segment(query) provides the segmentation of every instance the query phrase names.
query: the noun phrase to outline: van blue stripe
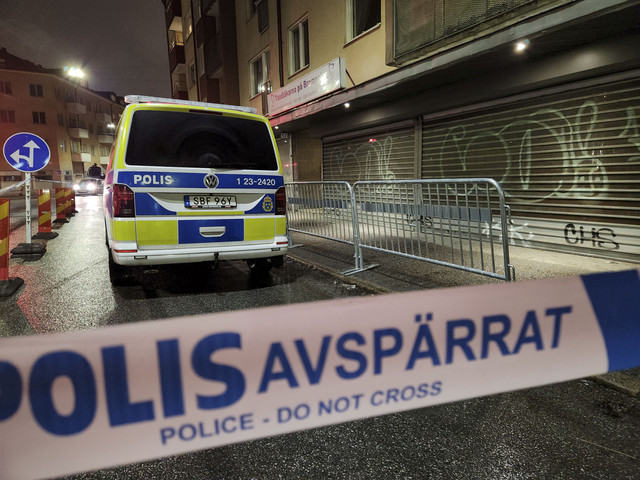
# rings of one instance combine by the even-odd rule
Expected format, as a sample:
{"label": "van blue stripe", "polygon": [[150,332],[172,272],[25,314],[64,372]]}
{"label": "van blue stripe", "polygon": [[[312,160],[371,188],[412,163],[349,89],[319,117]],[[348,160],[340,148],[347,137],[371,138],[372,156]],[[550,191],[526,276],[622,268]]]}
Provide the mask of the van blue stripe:
{"label": "van blue stripe", "polygon": [[[118,172],[116,183],[125,184],[131,187],[160,188],[205,188],[204,179],[207,173],[162,172],[142,171],[127,171]],[[274,190],[284,185],[284,178],[280,175],[215,174],[219,179],[218,189],[246,189],[253,190],[257,189],[268,190]]]}
{"label": "van blue stripe", "polygon": [[[219,219],[217,220],[178,220],[178,238],[179,244],[202,243],[244,241],[244,219]],[[199,229],[202,227],[217,227],[222,225],[227,229],[222,236],[216,237],[206,237],[200,234]]]}
{"label": "van blue stripe", "polygon": [[640,347],[637,342],[640,337],[640,279],[638,270],[601,273],[581,277],[603,334],[609,360],[609,371],[622,370],[640,365]]}

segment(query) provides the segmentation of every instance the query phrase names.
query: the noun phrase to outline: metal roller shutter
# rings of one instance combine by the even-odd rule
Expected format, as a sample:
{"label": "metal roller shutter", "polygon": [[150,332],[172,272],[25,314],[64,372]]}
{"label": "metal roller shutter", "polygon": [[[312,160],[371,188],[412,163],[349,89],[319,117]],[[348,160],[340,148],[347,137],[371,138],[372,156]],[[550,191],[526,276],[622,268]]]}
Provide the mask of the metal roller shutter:
{"label": "metal roller shutter", "polygon": [[347,181],[351,183],[361,180],[380,180],[411,179],[416,177],[415,130],[414,122],[412,121],[376,129],[358,132],[352,134],[323,138],[323,181]]}
{"label": "metal roller shutter", "polygon": [[511,208],[513,223],[510,227],[511,244],[517,245],[640,261],[640,79],[544,96],[435,124],[425,117],[422,140],[422,178],[471,177],[492,177],[502,185]]}

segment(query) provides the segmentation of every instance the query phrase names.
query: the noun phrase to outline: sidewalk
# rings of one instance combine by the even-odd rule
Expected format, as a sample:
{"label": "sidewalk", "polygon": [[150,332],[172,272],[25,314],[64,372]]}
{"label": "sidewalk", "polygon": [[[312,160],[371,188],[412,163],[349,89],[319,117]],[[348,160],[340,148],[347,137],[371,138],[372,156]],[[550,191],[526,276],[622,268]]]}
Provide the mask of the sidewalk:
{"label": "sidewalk", "polygon": [[[375,267],[352,275],[345,275],[341,273],[354,268],[354,249],[352,245],[299,233],[292,231],[291,236],[294,247],[288,250],[287,257],[296,261],[326,272],[343,282],[377,294],[383,294],[406,291],[474,285],[501,284],[503,281],[456,269],[442,266],[393,254],[365,249],[363,253],[365,267],[375,264]],[[510,251],[510,261],[515,267],[516,281],[522,281],[569,276],[609,271],[620,271],[640,268],[638,264],[591,257],[538,250],[511,246]],[[593,379],[628,396],[640,396],[640,367],[629,370],[610,373]]]}

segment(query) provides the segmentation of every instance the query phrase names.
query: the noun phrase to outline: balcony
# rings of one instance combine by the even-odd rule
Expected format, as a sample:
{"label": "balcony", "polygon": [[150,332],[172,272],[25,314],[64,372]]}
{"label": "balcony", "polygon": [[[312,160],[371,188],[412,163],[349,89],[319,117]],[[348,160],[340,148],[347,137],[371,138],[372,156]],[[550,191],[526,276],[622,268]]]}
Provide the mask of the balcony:
{"label": "balcony", "polygon": [[105,165],[107,165],[109,163],[110,157],[108,156],[100,156],[100,164]]}
{"label": "balcony", "polygon": [[107,113],[97,113],[95,114],[96,118],[96,121],[99,122],[106,123],[110,123],[112,122],[111,115]]}
{"label": "balcony", "polygon": [[69,135],[71,138],[78,139],[87,139],[89,138],[89,134],[87,129],[81,128],[69,128]]}
{"label": "balcony", "polygon": [[67,102],[67,112],[70,114],[79,115],[83,115],[87,113],[86,105],[76,102]]}
{"label": "balcony", "polygon": [[71,155],[73,163],[74,162],[79,162],[90,163],[91,161],[91,154],[89,153],[72,153]]}
{"label": "balcony", "polygon": [[99,143],[103,144],[110,145],[112,144],[114,140],[114,136],[109,134],[100,134],[99,133],[98,138]]}
{"label": "balcony", "polygon": [[181,4],[181,0],[165,0],[165,19],[167,27],[172,27],[174,23],[181,24],[182,11]]}
{"label": "balcony", "polygon": [[174,72],[177,66],[181,64],[185,64],[185,50],[183,45],[176,44],[169,53],[169,62],[170,72]]}

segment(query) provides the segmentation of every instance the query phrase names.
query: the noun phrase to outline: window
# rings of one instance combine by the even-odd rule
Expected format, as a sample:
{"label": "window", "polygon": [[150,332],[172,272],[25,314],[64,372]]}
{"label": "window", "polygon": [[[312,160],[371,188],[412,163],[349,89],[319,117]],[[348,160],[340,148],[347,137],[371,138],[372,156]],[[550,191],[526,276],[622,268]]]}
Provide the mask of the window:
{"label": "window", "polygon": [[258,29],[260,33],[264,32],[268,28],[269,24],[268,5],[268,0],[255,0],[255,7],[257,11],[258,15]]}
{"label": "window", "polygon": [[309,45],[308,20],[306,19],[297,24],[289,30],[289,70],[291,75],[309,65]]}
{"label": "window", "polygon": [[62,152],[67,152],[67,148],[66,141],[61,139],[59,147]]}
{"label": "window", "polygon": [[252,97],[262,92],[262,86],[268,82],[269,78],[269,51],[264,51],[252,61],[250,66],[251,80],[251,95]]}
{"label": "window", "polygon": [[255,0],[247,0],[247,19],[251,18],[256,12],[256,5]]}
{"label": "window", "polygon": [[10,95],[12,94],[12,89],[11,84],[10,82],[0,81],[0,93],[2,93]]}
{"label": "window", "polygon": [[347,5],[347,42],[372,28],[381,22],[381,0],[348,0]]}
{"label": "window", "polygon": [[32,117],[34,125],[35,124],[46,124],[46,117],[45,112],[32,112]]}
{"label": "window", "polygon": [[141,165],[155,167],[201,168],[205,163],[211,162],[212,168],[236,170],[240,169],[255,170],[278,170],[278,164],[271,140],[269,128],[262,122],[250,119],[204,113],[152,110],[138,110],[133,114],[126,154],[127,165]]}
{"label": "window", "polygon": [[62,114],[58,114],[58,122],[59,126],[63,127],[65,126],[64,121],[64,115]]}
{"label": "window", "polygon": [[0,110],[0,123],[15,123],[15,111],[11,110]]}
{"label": "window", "polygon": [[30,96],[35,97],[43,97],[43,89],[42,85],[38,84],[31,84],[29,85],[30,91]]}
{"label": "window", "polygon": [[192,61],[189,66],[189,87],[193,87],[195,85],[197,78],[195,64],[196,63]]}
{"label": "window", "polygon": [[72,153],[80,153],[80,143],[77,141],[72,140],[71,143],[71,149]]}

